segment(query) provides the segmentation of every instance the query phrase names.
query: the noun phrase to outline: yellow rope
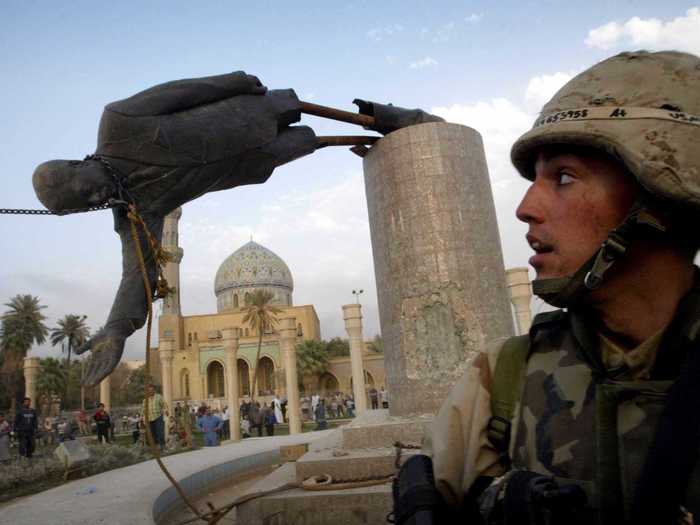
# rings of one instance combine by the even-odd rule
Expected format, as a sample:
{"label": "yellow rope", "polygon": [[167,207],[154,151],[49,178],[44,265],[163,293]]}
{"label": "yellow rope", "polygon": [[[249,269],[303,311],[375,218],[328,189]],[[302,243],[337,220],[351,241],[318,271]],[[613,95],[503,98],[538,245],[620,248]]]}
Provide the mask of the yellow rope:
{"label": "yellow rope", "polygon": [[[152,318],[152,304],[153,296],[140,244],[140,239],[136,224],[141,226],[149,242],[158,270],[159,283],[162,276],[162,250],[151,234],[146,225],[133,204],[129,205],[128,217],[130,221],[131,235],[134,242],[145,289],[148,308],[146,342],[146,387],[151,380],[150,369],[150,349]],[[200,519],[208,521],[187,496],[177,481],[170,473],[160,457],[160,450],[156,445],[151,431],[148,411],[149,403],[144,401],[144,410],[145,428],[148,443],[159,467],[192,512]],[[168,284],[163,277],[166,290]],[[146,400],[149,394],[144,391]]]}

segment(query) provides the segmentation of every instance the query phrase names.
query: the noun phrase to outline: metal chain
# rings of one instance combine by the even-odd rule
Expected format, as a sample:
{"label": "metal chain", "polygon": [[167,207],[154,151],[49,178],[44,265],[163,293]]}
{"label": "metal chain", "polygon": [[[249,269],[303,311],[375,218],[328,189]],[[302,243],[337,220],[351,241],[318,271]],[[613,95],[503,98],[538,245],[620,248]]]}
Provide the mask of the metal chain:
{"label": "metal chain", "polygon": [[111,164],[107,159],[99,155],[87,155],[84,160],[95,160],[101,163],[113,178],[117,188],[119,199],[110,199],[107,203],[97,206],[65,210],[60,212],[56,212],[45,209],[12,209],[0,208],[0,214],[25,215],[64,215],[104,210],[127,204],[125,196],[129,198],[129,202],[133,202],[133,199],[125,187],[125,177],[115,168]]}
{"label": "metal chain", "polygon": [[107,203],[100,206],[96,206],[92,207],[75,209],[65,210],[59,213],[44,209],[10,209],[0,208],[0,214],[27,215],[63,215],[96,211],[112,208],[122,204],[120,203]]}

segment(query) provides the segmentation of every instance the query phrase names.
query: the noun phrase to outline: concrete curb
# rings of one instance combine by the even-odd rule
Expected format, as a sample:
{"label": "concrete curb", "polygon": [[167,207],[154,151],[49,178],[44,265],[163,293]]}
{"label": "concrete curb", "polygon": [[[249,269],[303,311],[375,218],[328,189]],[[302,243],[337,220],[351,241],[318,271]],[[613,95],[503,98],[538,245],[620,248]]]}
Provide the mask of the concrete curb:
{"label": "concrete curb", "polygon": [[[177,499],[176,493],[155,462],[152,460],[71,482],[20,500],[3,507],[0,513],[0,524],[45,525],[84,525],[91,524],[130,525],[153,525],[155,518],[172,509]],[[307,443],[328,435],[332,430],[277,437],[252,438],[218,447],[205,448],[195,451],[164,458],[164,462],[175,478],[181,481],[186,492],[200,493],[208,488],[245,471],[279,459],[279,446]]]}

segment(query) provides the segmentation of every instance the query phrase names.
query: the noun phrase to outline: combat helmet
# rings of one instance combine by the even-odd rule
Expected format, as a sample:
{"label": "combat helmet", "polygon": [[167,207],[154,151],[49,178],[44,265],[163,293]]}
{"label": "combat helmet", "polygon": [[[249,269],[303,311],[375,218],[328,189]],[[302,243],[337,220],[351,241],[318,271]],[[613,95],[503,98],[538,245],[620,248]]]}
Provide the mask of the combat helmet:
{"label": "combat helmet", "polygon": [[[532,129],[520,137],[512,147],[511,160],[522,176],[534,180],[534,160],[538,149],[544,146],[562,144],[597,148],[618,159],[637,180],[648,195],[667,208],[677,207],[700,212],[700,58],[691,54],[673,51],[655,52],[638,51],[622,53],[602,61],[575,77],[559,90],[543,108]],[[533,292],[554,306],[567,306],[587,292],[601,285],[605,273],[624,253],[632,235],[647,227],[662,232],[666,227],[641,199],[637,201],[621,225],[612,231],[599,250],[573,276],[533,281]]]}

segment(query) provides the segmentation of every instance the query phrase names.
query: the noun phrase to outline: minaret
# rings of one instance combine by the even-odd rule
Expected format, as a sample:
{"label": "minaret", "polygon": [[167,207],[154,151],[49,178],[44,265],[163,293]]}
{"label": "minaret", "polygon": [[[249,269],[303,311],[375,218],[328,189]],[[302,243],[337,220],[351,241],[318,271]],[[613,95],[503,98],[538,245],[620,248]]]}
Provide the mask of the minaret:
{"label": "minaret", "polygon": [[174,292],[164,299],[163,306],[162,315],[180,315],[180,282],[179,265],[183,255],[183,250],[178,245],[178,223],[182,213],[181,207],[178,207],[165,217],[163,228],[162,247],[171,255],[171,260],[166,264],[165,271],[165,275],[169,287],[175,289]]}

